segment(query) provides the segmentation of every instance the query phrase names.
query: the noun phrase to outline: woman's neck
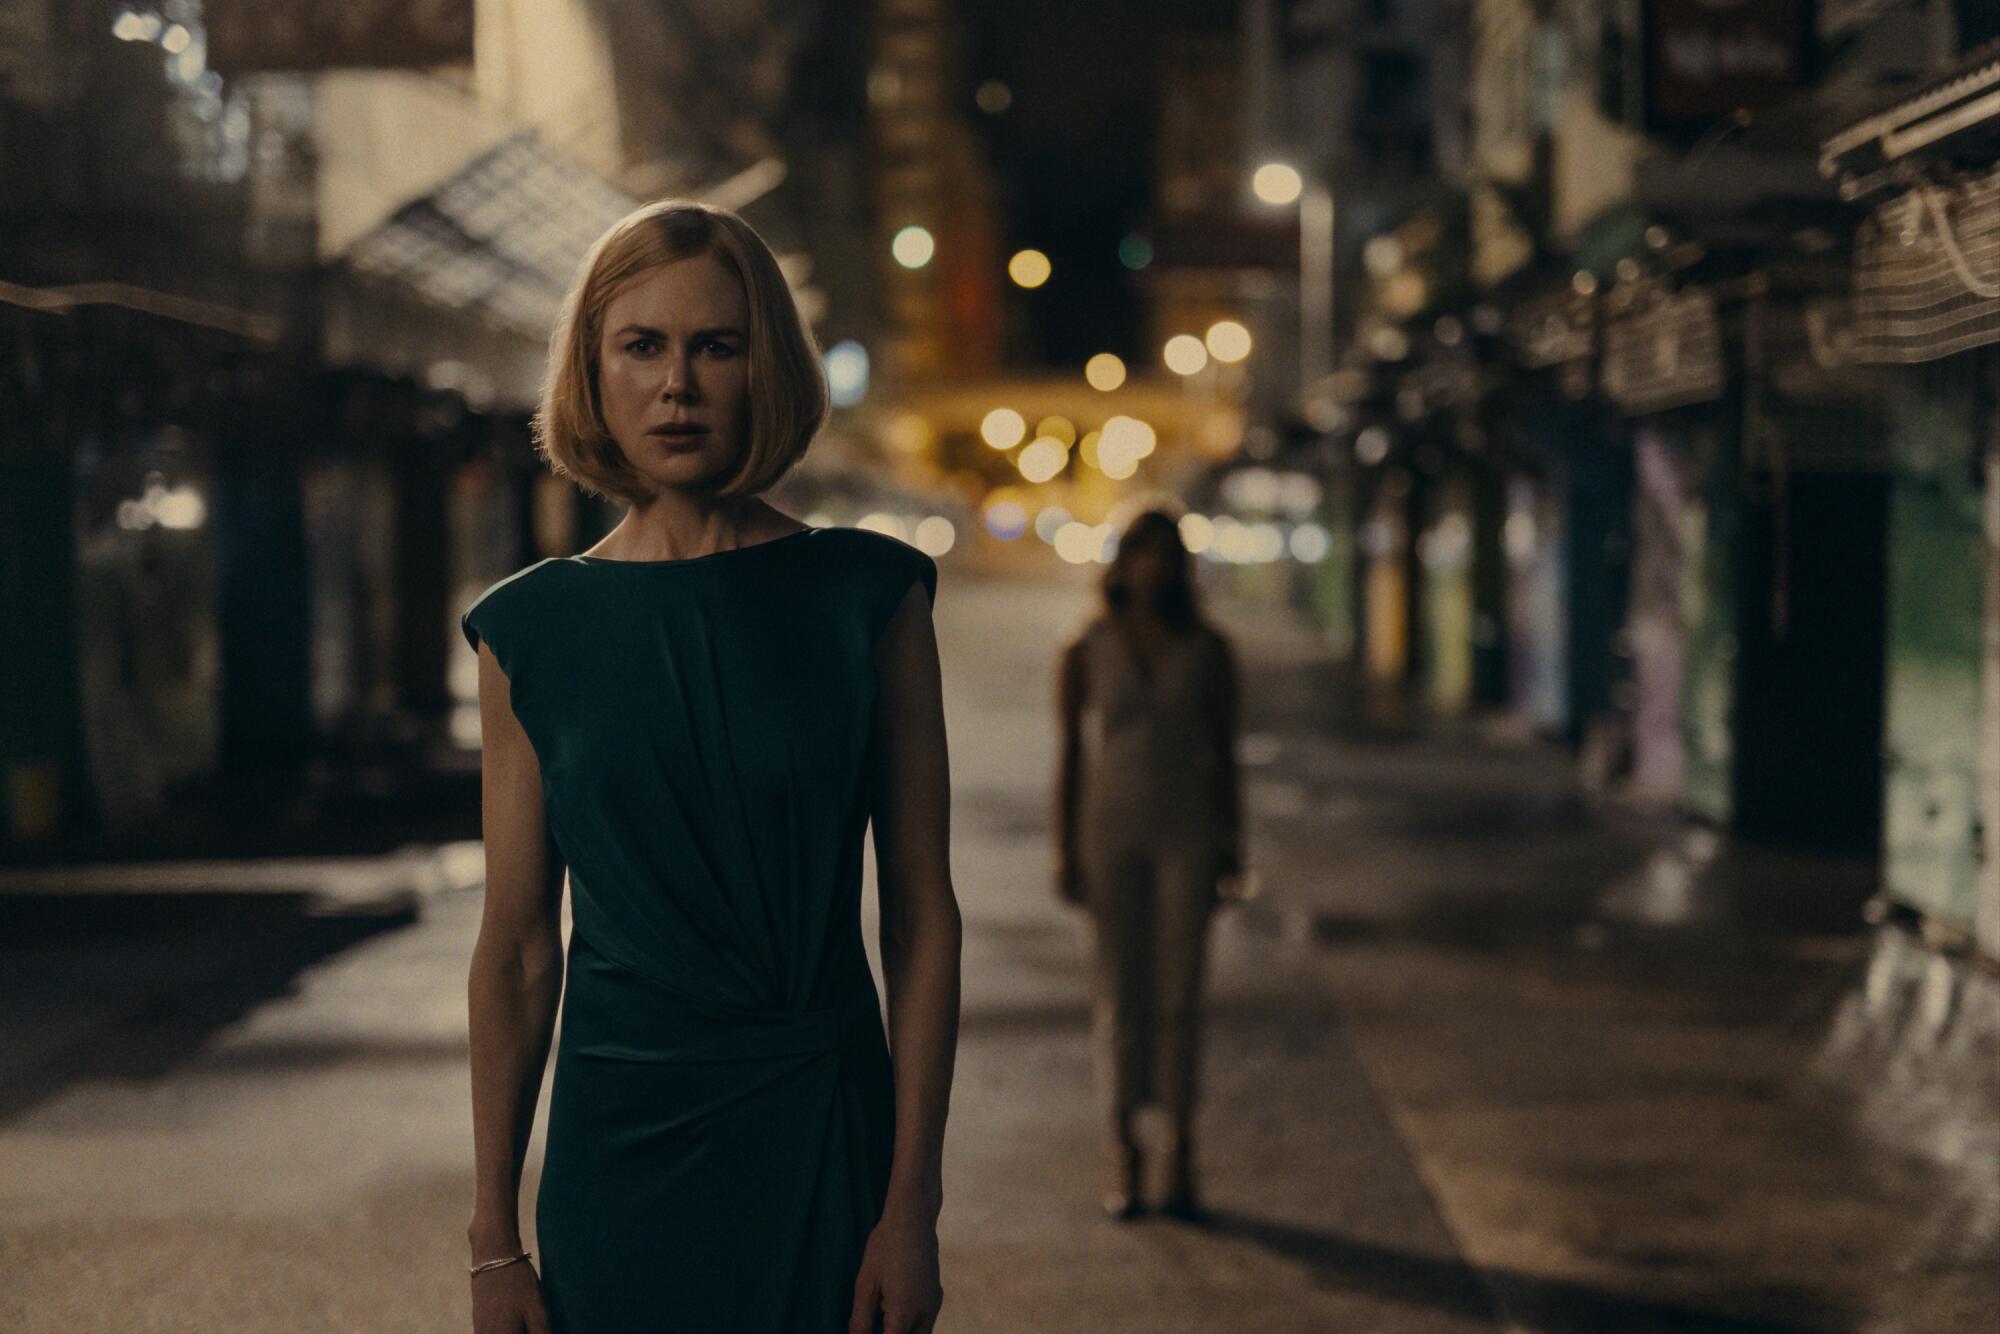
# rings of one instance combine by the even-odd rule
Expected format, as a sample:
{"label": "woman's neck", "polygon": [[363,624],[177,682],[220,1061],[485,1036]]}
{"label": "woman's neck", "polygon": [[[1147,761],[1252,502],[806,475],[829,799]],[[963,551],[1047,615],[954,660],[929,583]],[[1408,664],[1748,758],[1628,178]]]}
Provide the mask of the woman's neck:
{"label": "woman's neck", "polygon": [[625,559],[677,559],[740,547],[777,535],[779,512],[757,497],[713,502],[694,497],[669,498],[661,495],[642,508],[635,505],[605,539],[606,549]]}

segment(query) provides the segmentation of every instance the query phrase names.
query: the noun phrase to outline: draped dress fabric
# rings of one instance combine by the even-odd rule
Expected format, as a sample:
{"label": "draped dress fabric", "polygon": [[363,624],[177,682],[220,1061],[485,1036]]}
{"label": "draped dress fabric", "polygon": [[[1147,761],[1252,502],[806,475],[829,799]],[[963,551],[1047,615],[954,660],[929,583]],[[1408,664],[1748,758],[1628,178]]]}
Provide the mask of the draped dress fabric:
{"label": "draped dress fabric", "polygon": [[864,951],[859,917],[871,723],[879,692],[871,655],[887,620],[916,582],[935,601],[936,562],[910,545],[866,529],[810,528],[743,548],[672,561],[546,558],[487,588],[461,621],[468,643],[487,642],[510,681],[512,706],[539,759],[549,831],[569,871],[572,925],[536,1225],[542,1284],[559,1334],[719,1333],[832,1334],[845,1330],[862,1250],[885,1200],[894,1132],[893,1080],[877,991]]}

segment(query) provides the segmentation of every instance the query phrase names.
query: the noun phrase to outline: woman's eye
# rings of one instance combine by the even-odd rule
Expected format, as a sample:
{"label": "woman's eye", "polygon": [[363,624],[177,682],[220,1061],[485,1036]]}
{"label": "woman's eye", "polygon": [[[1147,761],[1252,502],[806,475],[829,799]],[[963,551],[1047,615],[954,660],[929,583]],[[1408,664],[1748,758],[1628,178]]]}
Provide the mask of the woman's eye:
{"label": "woman's eye", "polygon": [[652,346],[652,341],[648,339],[636,339],[627,343],[626,350],[630,353],[638,353]]}
{"label": "woman's eye", "polygon": [[726,356],[734,355],[735,350],[730,344],[717,340],[709,340],[708,346]]}

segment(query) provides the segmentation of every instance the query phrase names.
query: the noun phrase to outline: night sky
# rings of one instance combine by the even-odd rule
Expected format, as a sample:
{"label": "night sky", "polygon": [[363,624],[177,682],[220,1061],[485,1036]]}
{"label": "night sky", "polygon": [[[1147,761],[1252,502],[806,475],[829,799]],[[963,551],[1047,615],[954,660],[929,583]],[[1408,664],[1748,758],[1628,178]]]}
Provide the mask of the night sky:
{"label": "night sky", "polygon": [[[1233,26],[1234,5],[1194,0],[1010,0],[959,0],[963,39],[963,104],[983,138],[995,169],[1007,252],[1030,245],[1049,254],[1054,274],[1044,287],[1029,292],[1009,285],[1009,298],[1025,316],[1023,355],[1050,365],[1078,366],[1094,352],[1111,350],[1132,360],[1141,356],[1136,277],[1120,265],[1115,251],[1121,237],[1145,221],[1153,190],[1152,134],[1155,117],[1155,39],[1159,22]],[[973,91],[988,77],[1003,80],[1012,91],[1012,105],[1000,115],[988,115],[973,104]]]}

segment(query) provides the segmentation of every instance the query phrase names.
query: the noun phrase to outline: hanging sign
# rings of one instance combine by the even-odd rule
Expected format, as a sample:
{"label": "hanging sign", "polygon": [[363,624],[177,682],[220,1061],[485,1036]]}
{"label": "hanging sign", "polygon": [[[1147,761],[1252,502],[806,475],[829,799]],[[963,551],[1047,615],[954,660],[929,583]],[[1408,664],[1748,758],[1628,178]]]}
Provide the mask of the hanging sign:
{"label": "hanging sign", "polygon": [[1757,110],[1786,100],[1804,80],[1809,32],[1807,0],[1651,0],[1647,13],[1647,75],[1649,120],[1654,127],[1706,126],[1738,110]]}

